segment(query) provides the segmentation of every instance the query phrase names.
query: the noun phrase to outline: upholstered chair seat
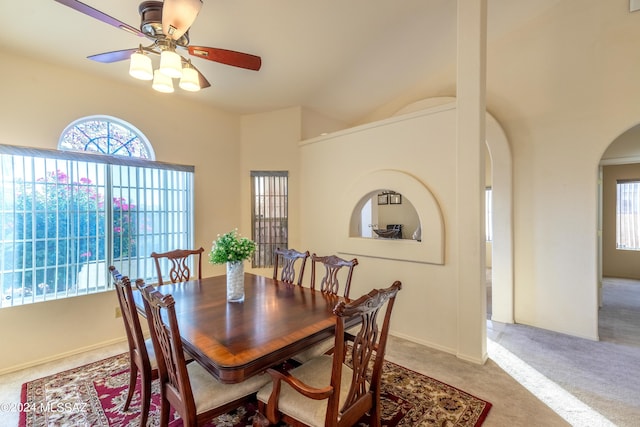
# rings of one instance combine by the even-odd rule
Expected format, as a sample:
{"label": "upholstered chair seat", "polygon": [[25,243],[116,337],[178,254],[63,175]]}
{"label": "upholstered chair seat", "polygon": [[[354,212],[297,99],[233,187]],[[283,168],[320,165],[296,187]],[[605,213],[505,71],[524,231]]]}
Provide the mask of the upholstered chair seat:
{"label": "upholstered chair seat", "polygon": [[[325,426],[328,399],[316,400],[310,399],[292,389],[288,384],[283,383],[280,393],[279,410],[305,425],[321,427]],[[324,387],[331,382],[333,357],[325,355],[321,355],[290,371],[291,375],[308,385],[318,388]],[[340,406],[342,406],[350,389],[353,372],[349,367],[343,366],[341,375]],[[273,384],[269,383],[259,391],[257,397],[259,401],[267,402],[271,393]]]}
{"label": "upholstered chair seat", "polygon": [[270,376],[266,373],[256,376],[251,377],[245,381],[235,384],[224,384],[217,380],[198,363],[190,363],[187,367],[187,369],[197,413],[204,413],[222,407],[227,404],[238,400],[253,393],[261,387],[270,381]]}

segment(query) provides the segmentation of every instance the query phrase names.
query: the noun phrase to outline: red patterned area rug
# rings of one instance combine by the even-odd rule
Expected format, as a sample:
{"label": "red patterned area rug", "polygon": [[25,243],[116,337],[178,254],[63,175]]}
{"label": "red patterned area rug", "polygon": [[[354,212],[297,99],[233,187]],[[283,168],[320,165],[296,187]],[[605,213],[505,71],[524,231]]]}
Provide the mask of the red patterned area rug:
{"label": "red patterned area rug", "polygon": [[[62,426],[137,426],[139,422],[140,395],[137,390],[128,411],[122,410],[127,391],[128,379],[128,353],[103,360],[23,384],[21,398],[23,411],[20,415],[19,427]],[[385,360],[382,382],[383,426],[426,426],[471,427],[480,426],[484,421],[491,407],[490,403],[443,383]],[[240,427],[250,426],[256,408],[256,404],[247,404],[219,417],[206,426],[211,427]],[[159,426],[159,393],[158,382],[154,381],[152,389],[153,394],[148,425]],[[182,421],[172,411],[170,427],[182,427]],[[359,427],[369,426],[368,420],[364,418],[358,423]]]}

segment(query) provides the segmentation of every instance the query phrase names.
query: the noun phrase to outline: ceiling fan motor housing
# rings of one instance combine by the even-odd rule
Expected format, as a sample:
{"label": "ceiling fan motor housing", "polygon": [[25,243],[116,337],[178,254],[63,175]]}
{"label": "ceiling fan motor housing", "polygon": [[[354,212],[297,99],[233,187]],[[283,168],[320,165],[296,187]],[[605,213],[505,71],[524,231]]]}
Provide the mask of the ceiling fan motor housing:
{"label": "ceiling fan motor housing", "polygon": [[[162,30],[162,13],[163,3],[159,1],[145,1],[139,4],[139,11],[141,18],[140,31],[153,40],[157,40],[166,38]],[[176,45],[183,47],[186,47],[189,43],[189,36],[187,30],[179,39],[175,40]]]}

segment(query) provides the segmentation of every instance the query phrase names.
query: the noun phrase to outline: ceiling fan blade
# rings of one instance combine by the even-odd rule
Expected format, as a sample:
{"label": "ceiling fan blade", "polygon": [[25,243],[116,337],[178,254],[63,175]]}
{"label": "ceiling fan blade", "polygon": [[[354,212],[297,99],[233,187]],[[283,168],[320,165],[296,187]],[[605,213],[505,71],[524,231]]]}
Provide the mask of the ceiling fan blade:
{"label": "ceiling fan blade", "polygon": [[261,68],[261,58],[255,55],[229,50],[216,48],[197,46],[188,46],[188,50],[190,55],[232,66],[257,71]]}
{"label": "ceiling fan blade", "polygon": [[199,81],[200,89],[204,89],[210,87],[211,85],[209,82],[199,70],[192,64],[190,64],[197,72],[199,77]]}
{"label": "ceiling fan blade", "polygon": [[99,62],[104,63],[110,63],[128,59],[130,59],[131,55],[139,49],[134,48],[130,49],[115,51],[107,52],[90,56],[86,58]]}
{"label": "ceiling fan blade", "polygon": [[54,0],[57,2],[98,20],[110,25],[141,37],[145,37],[145,35],[138,29],[122,22],[88,5],[76,0]]}

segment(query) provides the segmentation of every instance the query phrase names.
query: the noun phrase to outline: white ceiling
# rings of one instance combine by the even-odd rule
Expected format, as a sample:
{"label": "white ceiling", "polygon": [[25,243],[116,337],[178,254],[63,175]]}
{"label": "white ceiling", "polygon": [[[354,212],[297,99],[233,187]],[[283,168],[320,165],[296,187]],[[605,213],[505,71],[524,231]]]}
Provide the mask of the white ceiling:
{"label": "white ceiling", "polygon": [[[194,58],[193,63],[213,85],[197,93],[176,92],[166,96],[187,96],[231,112],[252,113],[300,105],[349,123],[354,122],[391,100],[399,93],[406,93],[434,72],[451,65],[455,59],[456,19],[456,0],[204,0],[204,5],[190,32],[191,44],[241,51],[262,56],[262,69],[256,72]],[[1,24],[0,49],[11,51],[136,85],[151,85],[128,77],[128,60],[106,65],[86,59],[88,55],[136,47],[148,41],[89,17],[52,0],[1,0],[0,5]],[[488,0],[489,8],[488,25],[490,40],[539,15],[561,0]],[[139,27],[138,0],[83,0],[89,5],[134,27]]]}

